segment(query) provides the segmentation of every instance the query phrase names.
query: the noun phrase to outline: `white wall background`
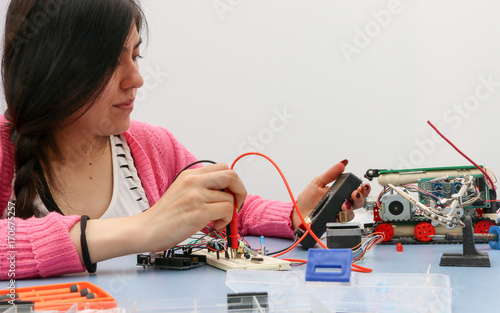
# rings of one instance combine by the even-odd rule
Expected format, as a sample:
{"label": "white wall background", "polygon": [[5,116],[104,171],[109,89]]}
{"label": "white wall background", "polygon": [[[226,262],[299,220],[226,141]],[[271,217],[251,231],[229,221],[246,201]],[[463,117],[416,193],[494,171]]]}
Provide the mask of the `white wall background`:
{"label": "white wall background", "polygon": [[[400,168],[463,165],[470,164],[444,142],[436,142],[434,132],[425,121],[430,120],[477,163],[488,165],[493,172],[500,173],[499,146],[500,56],[500,2],[464,0],[420,1],[371,0],[355,1],[324,0],[141,0],[150,24],[150,38],[140,67],[147,84],[139,92],[133,118],[166,127],[198,158],[230,163],[244,151],[260,151],[273,158],[285,173],[296,196],[312,178],[340,160],[349,159],[348,170],[361,177],[368,168]],[[289,199],[277,173],[264,159],[250,158],[239,161],[238,170],[250,193],[281,200]],[[0,0],[0,10],[5,7],[7,0]],[[374,197],[380,189],[374,182]]]}

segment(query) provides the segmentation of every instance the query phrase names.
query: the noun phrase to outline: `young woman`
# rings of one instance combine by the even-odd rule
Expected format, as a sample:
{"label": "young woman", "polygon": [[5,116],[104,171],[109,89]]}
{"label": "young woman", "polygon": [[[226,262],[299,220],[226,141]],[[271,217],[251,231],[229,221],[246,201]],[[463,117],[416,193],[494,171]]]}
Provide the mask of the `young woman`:
{"label": "young woman", "polygon": [[[0,116],[0,245],[0,279],[44,277],[95,269],[95,262],[123,255],[151,251],[161,251],[174,246],[209,224],[216,229],[223,229],[231,219],[234,203],[241,208],[238,217],[240,234],[291,237],[300,221],[291,204],[248,195],[239,177],[224,164],[193,167],[178,174],[196,159],[165,129],[129,120],[137,90],[144,84],[136,62],[140,55],[141,35],[146,25],[144,14],[135,0],[11,0],[7,13],[2,62],[2,76],[7,106],[5,114]],[[347,161],[342,161],[313,180],[299,196],[298,201],[302,214],[308,215],[328,189],[327,184],[335,180],[344,170]],[[352,199],[342,206],[351,219],[354,215],[353,208],[361,207],[371,188],[365,184],[352,193]]]}

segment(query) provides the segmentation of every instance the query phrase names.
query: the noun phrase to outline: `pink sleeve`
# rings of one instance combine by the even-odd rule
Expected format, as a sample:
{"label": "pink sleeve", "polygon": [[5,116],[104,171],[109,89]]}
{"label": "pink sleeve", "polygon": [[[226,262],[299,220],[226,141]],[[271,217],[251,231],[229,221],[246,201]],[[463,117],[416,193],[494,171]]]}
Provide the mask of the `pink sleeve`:
{"label": "pink sleeve", "polygon": [[238,224],[241,235],[259,235],[276,237],[293,238],[293,234],[291,217],[293,210],[293,204],[263,199],[260,196],[248,195],[243,206],[238,215]]}
{"label": "pink sleeve", "polygon": [[79,259],[77,252],[69,235],[69,229],[80,220],[80,216],[63,216],[57,213],[51,213],[43,218],[32,218],[25,220],[8,218],[0,220],[0,280],[21,279],[25,278],[58,276],[69,273],[81,272],[85,270]]}

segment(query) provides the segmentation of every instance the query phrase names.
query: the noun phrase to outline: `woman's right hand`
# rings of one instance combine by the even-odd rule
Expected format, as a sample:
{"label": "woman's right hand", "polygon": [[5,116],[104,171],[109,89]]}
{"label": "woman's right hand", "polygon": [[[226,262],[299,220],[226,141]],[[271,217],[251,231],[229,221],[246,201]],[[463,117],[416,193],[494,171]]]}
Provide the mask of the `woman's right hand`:
{"label": "woman's right hand", "polygon": [[217,230],[221,230],[231,221],[234,207],[234,201],[236,201],[236,207],[241,207],[247,194],[244,186],[238,175],[225,164],[216,164],[199,168],[186,170],[181,173],[158,202],[140,216],[150,233],[147,237],[157,246],[150,251],[165,250],[188,238],[205,226],[213,222],[213,227]]}
{"label": "woman's right hand", "polygon": [[[215,229],[219,230],[225,227],[232,219],[235,200],[237,208],[242,205],[247,193],[243,184],[238,175],[225,164],[215,164],[182,172],[157,203],[146,211],[138,215],[120,218],[91,220],[87,222],[86,237],[92,262],[97,262],[111,258],[129,254],[153,251],[163,251],[175,246],[212,222]],[[70,235],[81,261],[82,257],[80,242],[80,223],[76,223],[70,230]]]}

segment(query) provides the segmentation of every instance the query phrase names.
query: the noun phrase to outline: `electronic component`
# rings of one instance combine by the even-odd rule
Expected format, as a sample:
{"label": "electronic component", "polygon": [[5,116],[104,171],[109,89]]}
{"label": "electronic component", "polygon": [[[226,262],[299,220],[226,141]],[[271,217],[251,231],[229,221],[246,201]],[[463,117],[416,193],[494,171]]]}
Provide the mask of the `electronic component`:
{"label": "electronic component", "polygon": [[403,247],[402,243],[398,242],[396,245],[397,252],[403,252]]}
{"label": "electronic component", "polygon": [[382,186],[388,186],[389,183],[395,185],[402,185],[416,182],[420,179],[433,179],[437,177],[459,177],[466,174],[473,175],[481,175],[481,172],[473,166],[459,166],[455,167],[446,167],[424,168],[402,169],[397,170],[377,169],[371,169],[367,170],[365,177],[371,180],[376,177],[378,178],[378,183]]}
{"label": "electronic component", "polygon": [[266,255],[265,241],[265,237],[264,236],[260,236],[260,243],[261,245],[260,254],[265,255]]}
{"label": "electronic component", "polygon": [[[352,173],[344,173],[336,180],[308,217],[306,217],[305,221],[310,224],[311,230],[318,236],[322,235],[326,229],[326,224],[334,221],[341,209],[341,208],[345,201],[350,199],[352,192],[358,188],[361,185],[362,181]],[[302,246],[309,249],[315,246],[316,242],[314,238],[308,233],[305,238],[301,242]],[[294,233],[300,237],[305,233],[305,228],[298,227]]]}
{"label": "electronic component", "polygon": [[137,254],[137,266],[160,268],[158,269],[166,269],[183,270],[190,269],[206,265],[207,261],[205,256],[196,254],[180,254],[166,255],[165,257],[163,253],[152,253],[148,254]]}
{"label": "electronic component", "polygon": [[[456,177],[445,177],[447,178],[423,179],[418,180],[418,187],[423,190],[425,190],[431,195],[420,194],[420,202],[426,205],[430,205],[431,203],[436,197],[442,199],[450,199],[455,194],[459,194],[462,184]],[[491,206],[490,197],[484,176],[477,175],[472,177],[472,184],[479,190],[479,194],[477,196],[475,191],[468,193],[468,197],[463,197],[462,200],[464,202],[463,209],[470,209],[481,208],[487,209]],[[474,201],[470,201],[476,197],[477,197]]]}
{"label": "electronic component", "polygon": [[421,210],[423,215],[432,220],[432,226],[437,226],[439,222],[439,224],[445,225],[448,229],[452,229],[457,226],[462,227],[462,229],[465,225],[460,219],[464,211],[461,205],[461,199],[469,186],[472,184],[472,179],[469,175],[465,175],[464,182],[459,194],[454,198],[449,207],[448,213],[444,214],[441,208],[437,208],[433,206],[427,207],[413,198],[409,195],[391,184],[387,185],[405,199],[417,206]]}
{"label": "electronic component", "polygon": [[290,270],[290,262],[288,261],[261,255],[257,256],[253,256],[247,259],[243,254],[241,257],[235,258],[217,258],[216,253],[207,251],[206,249],[194,252],[194,255],[205,256],[208,264],[223,270],[235,269],[246,270]]}
{"label": "electronic component", "polygon": [[398,194],[387,194],[382,197],[381,202],[381,214],[384,220],[399,221],[409,221],[414,211],[413,204],[400,195]]}
{"label": "electronic component", "polygon": [[230,311],[247,312],[247,310],[255,310],[264,308],[264,310],[268,308],[268,292],[244,292],[242,293],[235,293],[227,294],[227,309]]}
{"label": "electronic component", "polygon": [[348,248],[353,248],[361,243],[361,228],[359,223],[328,223],[326,232],[327,238],[327,247],[331,249]]}

